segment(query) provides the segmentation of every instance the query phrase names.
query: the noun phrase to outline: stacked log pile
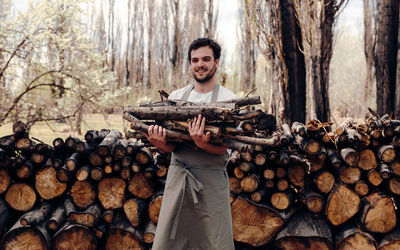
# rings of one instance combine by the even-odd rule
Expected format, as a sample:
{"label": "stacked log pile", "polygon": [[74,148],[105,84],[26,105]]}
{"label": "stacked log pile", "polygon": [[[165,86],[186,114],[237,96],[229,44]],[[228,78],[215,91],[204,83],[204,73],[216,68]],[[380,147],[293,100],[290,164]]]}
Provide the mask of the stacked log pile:
{"label": "stacked log pile", "polygon": [[168,155],[164,155],[151,151],[136,142],[129,142],[118,130],[87,131],[84,141],[69,136],[66,140],[55,138],[52,146],[30,139],[22,122],[14,125],[14,134],[0,138],[0,227],[1,249],[135,249],[148,249],[153,240],[162,198],[163,189],[169,163]]}
{"label": "stacked log pile", "polygon": [[[220,133],[211,133],[212,141],[236,150],[231,156],[228,168],[231,195],[234,238],[238,248],[249,249],[249,247],[268,247],[272,249],[376,249],[397,249],[400,239],[398,233],[398,223],[397,200],[400,193],[400,160],[398,156],[398,148],[400,144],[400,121],[388,119],[388,115],[381,117],[371,111],[375,116],[364,124],[357,124],[349,118],[333,132],[330,124],[311,121],[306,125],[296,122],[291,125],[285,124],[278,128],[258,126],[261,116],[249,119],[248,113],[234,113],[238,107],[225,109],[226,115],[219,118],[214,105],[213,110],[202,107],[196,110],[209,119],[205,130],[222,129]],[[168,135],[172,135],[170,140],[190,141],[187,132],[187,126],[177,126],[194,117],[195,112],[183,111],[181,106],[187,103],[169,101],[155,104],[153,103],[126,109],[125,118],[132,122],[134,130],[146,131],[149,119],[156,117],[149,123],[156,123],[168,128]],[[159,106],[169,116],[155,115]],[[383,243],[387,235],[398,235],[390,242]],[[218,124],[221,120],[232,124],[221,128]],[[240,120],[241,128],[238,132],[233,130]]]}
{"label": "stacked log pile", "polygon": [[[274,127],[274,119],[260,111],[230,113],[233,109],[237,110],[240,105],[225,109],[225,116],[212,120],[209,116],[208,131],[214,131],[213,141],[235,149],[227,166],[231,191],[232,217],[236,249],[399,249],[400,239],[397,205],[400,189],[400,161],[398,150],[400,143],[400,122],[376,115],[365,124],[357,124],[349,120],[330,132],[331,125],[312,121],[305,125],[297,122],[289,126],[285,124],[278,128]],[[55,138],[52,146],[30,138],[21,122],[14,126],[13,135],[0,138],[0,223],[1,249],[150,249],[157,224],[170,155],[161,154],[147,144],[142,134],[133,132],[126,133],[125,138],[117,130],[87,131],[84,141],[69,136],[66,140]],[[125,115],[138,131],[145,131],[150,124],[158,123],[168,127],[168,140],[193,146],[187,133],[186,116],[177,120],[171,114],[166,118],[141,117],[131,109]],[[144,144],[129,138],[141,138]],[[186,115],[190,112],[179,106]],[[149,107],[155,104],[142,104]]]}

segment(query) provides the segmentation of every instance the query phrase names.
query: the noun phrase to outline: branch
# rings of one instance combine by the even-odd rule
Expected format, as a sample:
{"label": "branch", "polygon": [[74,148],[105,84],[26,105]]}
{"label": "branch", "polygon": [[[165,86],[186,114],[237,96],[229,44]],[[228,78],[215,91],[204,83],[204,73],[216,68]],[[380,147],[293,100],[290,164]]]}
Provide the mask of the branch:
{"label": "branch", "polygon": [[46,75],[53,73],[60,73],[73,78],[76,79],[78,79],[77,78],[70,75],[59,70],[51,70],[46,72],[45,72],[37,76],[29,83],[27,88],[19,95],[14,99],[13,104],[8,110],[1,118],[0,116],[0,125],[5,120],[14,109],[23,96],[32,90],[38,87],[43,86],[54,86],[59,88],[68,89],[61,85],[53,84],[55,83],[47,84],[40,84],[32,86],[37,80]]}
{"label": "branch", "polygon": [[34,123],[42,121],[48,122],[46,121],[55,121],[61,119],[66,119],[74,117],[81,108],[85,103],[85,101],[81,103],[80,103],[77,108],[74,112],[75,113],[66,116],[62,116],[55,118],[37,118],[31,121],[27,122],[27,125],[32,126]]}
{"label": "branch", "polygon": [[5,71],[8,67],[8,66],[13,58],[16,54],[17,52],[24,44],[28,39],[28,37],[25,37],[18,45],[12,53],[6,63],[4,67],[1,69],[0,74],[0,80],[3,76]]}

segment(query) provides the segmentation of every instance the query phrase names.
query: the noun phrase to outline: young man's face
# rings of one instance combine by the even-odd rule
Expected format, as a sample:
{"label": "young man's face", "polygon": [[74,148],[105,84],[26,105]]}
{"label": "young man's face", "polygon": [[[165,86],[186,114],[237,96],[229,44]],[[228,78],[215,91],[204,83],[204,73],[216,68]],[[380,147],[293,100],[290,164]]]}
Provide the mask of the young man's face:
{"label": "young man's face", "polygon": [[213,50],[208,46],[205,46],[191,51],[191,63],[190,61],[191,70],[193,77],[197,82],[201,83],[205,83],[209,81],[214,75],[218,67],[219,61],[219,59],[214,60]]}

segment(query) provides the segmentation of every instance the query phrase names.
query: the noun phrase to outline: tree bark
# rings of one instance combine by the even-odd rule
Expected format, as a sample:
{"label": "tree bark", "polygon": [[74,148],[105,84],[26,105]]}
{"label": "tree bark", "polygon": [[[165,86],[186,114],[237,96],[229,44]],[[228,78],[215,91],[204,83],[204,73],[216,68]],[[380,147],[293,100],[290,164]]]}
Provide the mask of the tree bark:
{"label": "tree bark", "polygon": [[379,115],[390,114],[399,111],[395,111],[396,81],[397,57],[392,55],[397,55],[398,37],[399,7],[399,1],[393,0],[384,0],[380,1],[377,1],[376,30],[375,29],[376,43],[374,53],[375,71],[376,75],[377,89],[376,102],[377,100],[377,112]]}

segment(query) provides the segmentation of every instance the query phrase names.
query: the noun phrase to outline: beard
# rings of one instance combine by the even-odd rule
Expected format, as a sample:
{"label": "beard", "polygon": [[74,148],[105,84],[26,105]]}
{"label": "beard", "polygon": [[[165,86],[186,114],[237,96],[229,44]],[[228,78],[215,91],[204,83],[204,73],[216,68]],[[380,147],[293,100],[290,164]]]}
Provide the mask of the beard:
{"label": "beard", "polygon": [[192,73],[193,78],[199,83],[205,83],[207,82],[215,75],[217,68],[214,63],[213,69],[212,67],[211,71],[202,79],[200,79],[194,74],[196,73]]}

